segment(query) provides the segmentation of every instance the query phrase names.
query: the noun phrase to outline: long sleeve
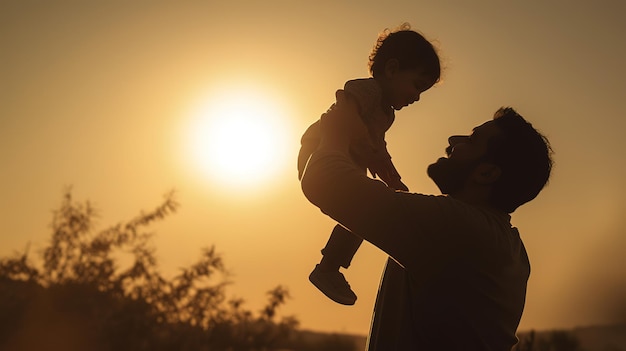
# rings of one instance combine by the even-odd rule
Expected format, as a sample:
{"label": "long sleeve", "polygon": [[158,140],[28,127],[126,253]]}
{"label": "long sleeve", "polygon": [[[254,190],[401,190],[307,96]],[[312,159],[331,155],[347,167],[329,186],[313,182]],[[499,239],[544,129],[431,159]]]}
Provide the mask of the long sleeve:
{"label": "long sleeve", "polygon": [[368,178],[353,163],[348,156],[339,152],[327,151],[317,151],[312,155],[301,183],[303,192],[309,201],[318,207],[323,212],[355,233],[384,251],[402,264],[416,265],[436,259],[441,250],[443,237],[436,234],[448,228],[445,212],[438,205],[438,197],[425,195],[396,192],[380,181]]}
{"label": "long sleeve", "polygon": [[409,191],[408,187],[401,181],[401,177],[391,159],[391,155],[387,152],[386,143],[383,143],[383,148],[375,153],[368,164],[368,168],[373,176],[377,177],[385,182],[388,187],[396,190]]}

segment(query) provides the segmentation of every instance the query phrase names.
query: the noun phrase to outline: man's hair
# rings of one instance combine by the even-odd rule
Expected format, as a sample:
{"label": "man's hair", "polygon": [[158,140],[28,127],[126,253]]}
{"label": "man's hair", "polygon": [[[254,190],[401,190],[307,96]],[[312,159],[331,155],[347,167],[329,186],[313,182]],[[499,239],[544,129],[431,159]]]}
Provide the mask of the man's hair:
{"label": "man's hair", "polygon": [[433,84],[439,81],[441,74],[441,69],[439,57],[433,45],[421,34],[411,29],[410,24],[405,23],[392,31],[387,29],[380,34],[374,47],[369,57],[369,70],[374,78],[383,74],[387,61],[391,59],[398,59],[400,70],[419,68],[423,69],[424,74],[431,78]]}
{"label": "man's hair", "polygon": [[502,172],[500,179],[495,183],[491,195],[491,204],[508,213],[512,213],[521,205],[535,198],[547,183],[550,176],[553,163],[551,146],[547,138],[539,132],[511,107],[502,107],[494,115],[495,124],[499,127],[502,133],[497,137],[490,141],[488,155],[489,161],[499,166]]}

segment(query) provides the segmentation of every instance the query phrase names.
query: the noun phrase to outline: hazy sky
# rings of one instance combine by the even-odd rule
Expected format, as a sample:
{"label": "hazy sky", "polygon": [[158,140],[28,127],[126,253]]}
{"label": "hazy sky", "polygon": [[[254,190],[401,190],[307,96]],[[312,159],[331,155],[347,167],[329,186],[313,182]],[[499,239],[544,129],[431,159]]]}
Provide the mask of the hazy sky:
{"label": "hazy sky", "polygon": [[[170,274],[199,257],[201,247],[215,245],[234,275],[229,294],[245,298],[252,309],[260,309],[266,291],[278,284],[287,285],[292,295],[283,312],[296,315],[306,329],[366,333],[386,256],[369,244],[362,246],[346,276],[359,297],[355,307],[340,306],[325,298],[307,281],[334,224],[303,198],[296,175],[295,160],[301,132],[332,104],[335,92],[346,80],[367,76],[366,59],[379,31],[406,21],[437,43],[444,66],[443,83],[423,94],[420,102],[399,112],[387,139],[396,165],[411,190],[434,194],[438,191],[424,173],[427,165],[443,155],[448,135],[467,132],[484,121],[500,106],[511,105],[548,136],[555,151],[556,164],[551,182],[537,200],[513,213],[513,222],[522,233],[532,264],[526,309],[520,328],[556,328],[610,322],[618,299],[626,294],[626,216],[626,165],[624,161],[626,118],[620,107],[626,97],[626,2],[620,1],[339,1],[209,1],[93,2],[0,1],[0,256],[24,250],[29,242],[34,254],[47,242],[51,211],[60,204],[62,191],[71,184],[75,198],[92,201],[100,211],[100,227],[111,225],[157,205],[165,192],[176,188],[181,211],[154,228],[161,267]],[[221,104],[220,117],[244,117],[264,108],[277,124],[267,131],[276,142],[275,159],[247,175],[252,183],[223,182],[210,153],[195,155],[190,140],[213,131],[198,124],[201,113]],[[269,169],[270,179],[259,175]]]}

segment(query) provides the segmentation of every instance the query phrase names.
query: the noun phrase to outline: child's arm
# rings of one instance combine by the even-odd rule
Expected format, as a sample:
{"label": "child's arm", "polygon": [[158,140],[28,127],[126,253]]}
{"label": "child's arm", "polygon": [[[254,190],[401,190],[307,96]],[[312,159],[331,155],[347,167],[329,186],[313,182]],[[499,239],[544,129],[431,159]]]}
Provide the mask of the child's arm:
{"label": "child's arm", "polygon": [[387,150],[386,145],[383,149],[376,152],[370,161],[370,164],[368,168],[373,176],[376,176],[386,183],[388,187],[396,190],[409,191],[408,187],[401,181],[401,177],[391,160],[391,157]]}
{"label": "child's arm", "polygon": [[[307,129],[303,134],[301,138],[301,147],[299,151],[297,162],[298,174],[298,179],[301,180],[304,170],[313,152],[318,148],[320,141],[321,134],[320,127],[320,120],[318,120],[311,125]],[[354,100],[356,101],[355,97],[348,94],[346,94],[346,100]],[[333,108],[334,104],[326,111],[328,112]],[[364,142],[364,145],[369,145],[369,142]]]}
{"label": "child's arm", "polygon": [[[373,113],[376,107],[380,106],[381,93],[379,85],[370,77],[365,79],[357,79],[346,82],[344,86],[345,99],[353,101],[356,105],[361,118],[369,128],[374,121]],[[312,154],[318,147],[320,140],[320,124],[318,120],[306,130],[301,139],[301,147],[298,156],[297,164],[298,172],[298,179],[301,179],[305,168]],[[361,165],[365,168],[365,161],[374,150],[372,140],[374,136],[370,134],[370,138],[355,141],[351,149],[353,151],[352,155],[357,163]],[[333,109],[334,104],[329,109]]]}

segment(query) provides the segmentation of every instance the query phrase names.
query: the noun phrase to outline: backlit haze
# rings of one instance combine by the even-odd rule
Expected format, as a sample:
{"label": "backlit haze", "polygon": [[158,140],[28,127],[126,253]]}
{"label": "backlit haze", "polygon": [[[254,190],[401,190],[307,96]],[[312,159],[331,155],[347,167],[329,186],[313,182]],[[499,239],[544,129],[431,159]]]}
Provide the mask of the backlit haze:
{"label": "backlit haze", "polygon": [[[229,294],[244,298],[251,309],[261,309],[266,291],[282,283],[292,294],[282,313],[295,315],[305,329],[366,334],[386,255],[365,243],[345,274],[359,298],[353,307],[340,306],[324,297],[307,279],[334,224],[304,199],[297,180],[296,161],[300,134],[334,101],[334,93],[346,80],[368,76],[366,60],[380,30],[407,22],[437,44],[444,68],[442,83],[421,95],[421,101],[399,112],[386,140],[396,165],[412,192],[439,193],[425,173],[427,165],[443,155],[448,135],[468,132],[504,105],[514,107],[552,140],[556,163],[551,183],[539,197],[513,214],[513,224],[521,230],[532,264],[527,303],[520,330],[562,328],[616,322],[619,299],[626,295],[626,184],[625,139],[626,119],[621,105],[626,97],[626,2],[618,1],[332,1],[229,1],[86,2],[0,1],[0,256],[27,249],[34,256],[47,241],[52,210],[60,204],[63,190],[71,185],[76,200],[91,200],[99,210],[101,229],[155,207],[169,190],[175,189],[181,210],[154,228],[157,252],[163,271],[174,275],[179,267],[196,261],[202,247],[215,245],[233,275]],[[249,169],[229,161],[238,157],[249,159]]]}

